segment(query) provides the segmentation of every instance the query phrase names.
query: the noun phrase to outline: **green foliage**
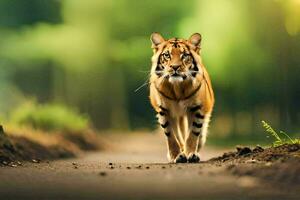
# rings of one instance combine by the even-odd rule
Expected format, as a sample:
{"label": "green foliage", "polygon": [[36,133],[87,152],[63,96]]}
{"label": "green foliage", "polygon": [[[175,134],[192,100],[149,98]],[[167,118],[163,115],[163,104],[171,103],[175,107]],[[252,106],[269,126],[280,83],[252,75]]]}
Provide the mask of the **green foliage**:
{"label": "green foliage", "polygon": [[[279,123],[273,125],[289,127],[289,132],[299,132],[300,89],[299,82],[300,72],[299,68],[300,64],[299,54],[300,50],[300,4],[294,0],[268,1],[257,0],[253,1],[229,0],[210,1],[198,0],[171,2],[167,0],[154,1],[150,0],[120,0],[114,1],[92,0],[60,0],[1,0],[0,5],[0,115],[7,116],[16,106],[26,101],[28,97],[33,97],[39,102],[48,102],[57,101],[71,105],[88,114],[98,129],[116,129],[156,127],[153,111],[149,103],[147,86],[134,92],[148,77],[151,65],[152,52],[149,37],[152,32],[159,32],[166,38],[174,37],[187,38],[194,32],[202,33],[201,54],[205,65],[211,77],[216,97],[216,105],[211,127],[212,134],[230,135],[256,138],[260,125],[255,122],[266,118]],[[220,127],[221,132],[214,127]],[[228,119],[226,123],[221,119]]]}
{"label": "green foliage", "polygon": [[65,131],[67,132],[82,131],[88,128],[89,124],[89,120],[86,116],[82,115],[75,111],[62,105],[52,104],[42,104],[44,105],[33,103],[27,103],[18,107],[12,112],[11,117],[12,122],[18,124],[16,125],[21,125],[30,126],[34,128],[40,129],[48,131]]}
{"label": "green foliage", "polygon": [[[267,122],[263,121],[262,120],[262,124],[265,129],[266,133],[267,133],[274,137],[274,142],[272,144],[274,147],[279,146],[285,144],[300,144],[300,139],[293,139],[286,133],[282,131],[278,132],[280,133],[279,135]],[[286,138],[279,137],[280,134],[285,137]]]}

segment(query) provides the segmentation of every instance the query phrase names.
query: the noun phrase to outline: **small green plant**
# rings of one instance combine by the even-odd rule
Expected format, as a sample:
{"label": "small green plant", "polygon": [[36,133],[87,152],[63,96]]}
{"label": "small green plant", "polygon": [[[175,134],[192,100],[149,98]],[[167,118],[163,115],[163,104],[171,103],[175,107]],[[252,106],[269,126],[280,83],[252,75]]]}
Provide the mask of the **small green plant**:
{"label": "small green plant", "polygon": [[[278,146],[285,144],[300,144],[300,139],[293,139],[286,133],[282,131],[279,131],[280,134],[277,133],[267,122],[263,121],[262,120],[262,124],[265,129],[267,133],[274,137],[275,140],[274,141],[272,145],[275,147]],[[283,138],[278,135],[282,135],[285,137]]]}
{"label": "small green plant", "polygon": [[38,129],[49,131],[58,131],[73,132],[77,132],[82,131],[88,128],[90,122],[88,117],[77,112],[65,106],[56,104],[39,104],[30,102],[22,105],[16,108],[11,114],[11,121],[18,125],[23,125],[32,127]]}

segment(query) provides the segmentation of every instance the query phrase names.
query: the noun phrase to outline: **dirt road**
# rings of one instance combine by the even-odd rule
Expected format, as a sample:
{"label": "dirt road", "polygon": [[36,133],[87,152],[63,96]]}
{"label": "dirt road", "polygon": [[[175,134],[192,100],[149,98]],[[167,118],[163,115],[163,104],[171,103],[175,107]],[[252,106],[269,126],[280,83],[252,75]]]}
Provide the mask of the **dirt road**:
{"label": "dirt road", "polygon": [[[132,135],[119,137],[115,135],[106,138],[112,144],[112,148],[104,152],[86,154],[76,159],[55,161],[38,163],[23,163],[23,166],[0,168],[0,199],[106,199],[182,199],[186,200],[191,199],[202,199],[206,200],[215,199],[281,199],[299,199],[299,192],[294,189],[268,184],[258,179],[248,176],[233,176],[226,170],[226,166],[217,166],[206,163],[192,164],[168,164],[165,157],[166,151],[163,138],[156,135],[138,135]],[[204,160],[221,154],[224,150],[220,150],[207,147],[202,153]]]}

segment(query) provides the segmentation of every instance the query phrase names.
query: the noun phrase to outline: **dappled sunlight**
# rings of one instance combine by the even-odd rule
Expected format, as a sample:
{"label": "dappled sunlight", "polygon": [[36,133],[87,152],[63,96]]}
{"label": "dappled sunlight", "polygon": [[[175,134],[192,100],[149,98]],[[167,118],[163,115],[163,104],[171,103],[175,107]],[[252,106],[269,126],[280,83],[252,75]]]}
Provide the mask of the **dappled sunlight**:
{"label": "dappled sunlight", "polygon": [[285,23],[286,31],[290,34],[288,35],[294,36],[298,35],[300,31],[300,1],[298,0],[290,0],[286,1],[281,1],[283,8],[284,6],[285,18]]}

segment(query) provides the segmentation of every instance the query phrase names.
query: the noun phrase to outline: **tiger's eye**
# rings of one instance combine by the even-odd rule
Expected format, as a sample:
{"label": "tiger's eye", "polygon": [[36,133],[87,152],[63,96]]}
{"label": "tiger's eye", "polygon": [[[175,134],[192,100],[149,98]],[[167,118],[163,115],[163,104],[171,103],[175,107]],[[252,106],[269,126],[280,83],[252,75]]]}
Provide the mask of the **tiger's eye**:
{"label": "tiger's eye", "polygon": [[170,59],[170,55],[169,52],[164,52],[166,53],[163,53],[164,58],[169,59]]}
{"label": "tiger's eye", "polygon": [[182,56],[183,61],[184,60],[188,59],[190,55],[186,53],[183,53]]}

